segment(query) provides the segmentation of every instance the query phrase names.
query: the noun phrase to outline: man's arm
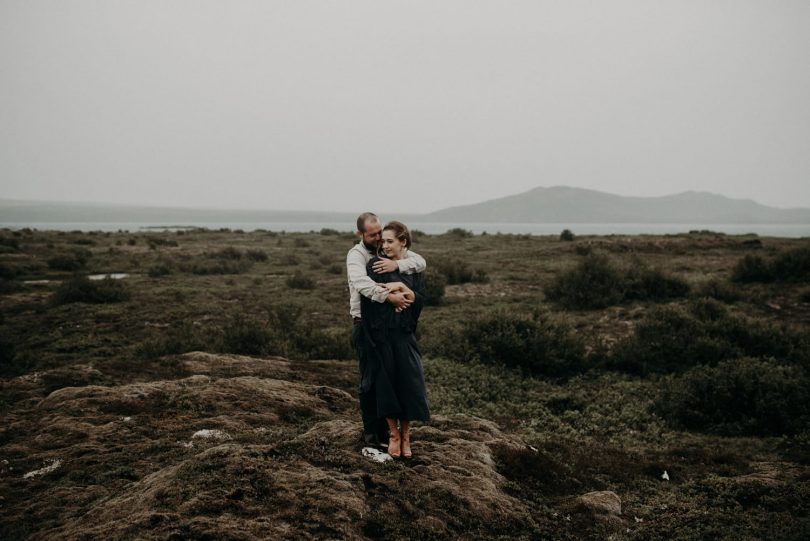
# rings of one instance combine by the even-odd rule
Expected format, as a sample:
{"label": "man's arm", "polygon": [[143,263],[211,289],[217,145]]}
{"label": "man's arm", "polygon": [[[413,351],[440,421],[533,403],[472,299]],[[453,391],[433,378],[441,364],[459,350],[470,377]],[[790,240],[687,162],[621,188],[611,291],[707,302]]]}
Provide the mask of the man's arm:
{"label": "man's arm", "polygon": [[388,259],[381,259],[375,263],[374,268],[375,272],[382,274],[396,271],[397,270],[403,274],[411,274],[423,272],[426,268],[426,262],[423,257],[409,250],[408,249],[406,258],[396,261]]}
{"label": "man's arm", "polygon": [[426,262],[424,258],[418,254],[408,250],[406,258],[396,261],[399,267],[399,271],[403,274],[411,274],[424,272],[426,268]]}
{"label": "man's arm", "polygon": [[380,286],[369,277],[366,272],[366,263],[362,255],[354,250],[350,250],[347,256],[347,271],[348,279],[354,289],[367,298],[373,301],[382,303],[387,300],[389,293],[386,289]]}

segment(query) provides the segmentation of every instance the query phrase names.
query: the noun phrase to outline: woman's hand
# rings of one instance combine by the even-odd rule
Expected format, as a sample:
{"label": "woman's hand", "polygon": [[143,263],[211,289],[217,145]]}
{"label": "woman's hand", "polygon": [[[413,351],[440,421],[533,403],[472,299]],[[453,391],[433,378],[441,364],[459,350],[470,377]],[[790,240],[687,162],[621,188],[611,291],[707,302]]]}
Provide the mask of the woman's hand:
{"label": "woman's hand", "polygon": [[404,299],[407,304],[403,306],[397,306],[398,303],[394,303],[396,307],[394,311],[400,312],[408,308],[415,300],[415,293],[406,285],[402,282],[393,282],[389,283],[378,283],[377,285],[385,289],[389,292],[389,295],[394,294],[400,295]]}
{"label": "woman's hand", "polygon": [[402,282],[391,282],[383,284],[379,284],[392,293],[395,292],[399,292],[404,291],[410,289]]}

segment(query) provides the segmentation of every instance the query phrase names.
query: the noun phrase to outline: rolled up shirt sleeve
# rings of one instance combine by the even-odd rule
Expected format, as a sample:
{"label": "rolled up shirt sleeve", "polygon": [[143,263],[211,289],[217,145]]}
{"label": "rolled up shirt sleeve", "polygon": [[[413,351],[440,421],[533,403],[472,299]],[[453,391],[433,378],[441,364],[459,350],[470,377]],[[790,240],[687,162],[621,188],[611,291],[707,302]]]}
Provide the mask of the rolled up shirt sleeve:
{"label": "rolled up shirt sleeve", "polygon": [[387,290],[381,287],[368,276],[366,270],[366,262],[361,254],[354,250],[350,250],[347,256],[347,270],[348,280],[350,284],[359,294],[376,302],[382,303],[386,301],[389,293]]}
{"label": "rolled up shirt sleeve", "polygon": [[399,260],[397,262],[399,269],[402,274],[411,274],[424,272],[426,268],[426,262],[424,258],[418,254],[409,250],[407,251],[407,257]]}

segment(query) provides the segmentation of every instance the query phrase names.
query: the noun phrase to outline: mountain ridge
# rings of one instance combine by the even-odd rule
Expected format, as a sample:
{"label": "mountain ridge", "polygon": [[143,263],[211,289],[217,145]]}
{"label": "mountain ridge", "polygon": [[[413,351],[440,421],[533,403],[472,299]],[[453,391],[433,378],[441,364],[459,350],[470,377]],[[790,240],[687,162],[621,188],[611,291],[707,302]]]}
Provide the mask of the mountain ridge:
{"label": "mountain ridge", "polygon": [[[737,199],[710,192],[691,190],[663,196],[627,196],[572,186],[555,185],[548,187],[538,186],[527,191],[471,204],[448,207],[427,213],[402,212],[386,214],[413,221],[460,223],[604,223],[773,224],[810,224],[810,208],[797,207],[785,208],[770,207],[749,199]],[[153,222],[160,221],[178,223],[200,221],[210,222],[225,221],[259,222],[268,221],[315,222],[319,221],[352,222],[356,216],[354,212],[333,211],[205,208],[165,206],[128,205],[124,204],[41,201],[0,198],[0,211],[4,222],[17,223],[42,222]]]}
{"label": "mountain ridge", "polygon": [[709,192],[687,191],[665,196],[642,197],[638,196],[625,196],[594,190],[565,186],[535,187],[525,192],[473,204],[449,207],[422,216],[433,221],[464,222],[545,223],[788,223],[810,223],[810,209],[804,208],[783,209],[766,206],[749,199],[735,199]]}

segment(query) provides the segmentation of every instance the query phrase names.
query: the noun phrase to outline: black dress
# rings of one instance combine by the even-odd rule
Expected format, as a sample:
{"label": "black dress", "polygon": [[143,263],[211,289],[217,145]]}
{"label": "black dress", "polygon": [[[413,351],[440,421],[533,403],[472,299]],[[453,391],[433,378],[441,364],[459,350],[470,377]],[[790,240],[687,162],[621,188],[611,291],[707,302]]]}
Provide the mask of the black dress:
{"label": "black dress", "polygon": [[367,266],[368,277],[379,283],[402,282],[415,292],[415,300],[409,308],[398,313],[390,303],[378,303],[361,296],[362,336],[368,349],[369,361],[376,391],[377,415],[381,417],[409,420],[429,421],[430,417],[420,353],[415,335],[418,319],[424,304],[425,287],[422,273],[407,275],[397,272],[378,274],[373,271],[372,266],[379,258],[374,256]]}

